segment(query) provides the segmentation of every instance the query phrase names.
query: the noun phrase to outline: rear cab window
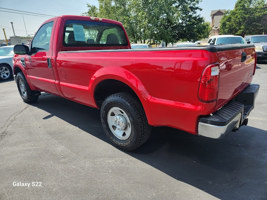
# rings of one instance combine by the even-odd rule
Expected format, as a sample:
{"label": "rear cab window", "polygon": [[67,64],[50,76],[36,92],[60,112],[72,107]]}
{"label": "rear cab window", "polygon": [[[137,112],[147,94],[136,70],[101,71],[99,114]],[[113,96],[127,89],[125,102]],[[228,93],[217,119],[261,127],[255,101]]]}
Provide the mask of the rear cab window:
{"label": "rear cab window", "polygon": [[120,25],[100,22],[90,21],[74,20],[66,21],[64,29],[63,46],[66,47],[103,47],[103,50],[105,47],[122,46],[128,47],[128,42],[124,31]]}

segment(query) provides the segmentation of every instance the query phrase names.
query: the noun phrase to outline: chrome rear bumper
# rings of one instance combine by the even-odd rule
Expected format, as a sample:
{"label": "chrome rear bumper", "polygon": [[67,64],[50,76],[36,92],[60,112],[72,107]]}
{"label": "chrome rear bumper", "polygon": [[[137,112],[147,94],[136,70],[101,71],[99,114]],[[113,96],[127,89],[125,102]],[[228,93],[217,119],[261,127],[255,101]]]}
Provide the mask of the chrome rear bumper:
{"label": "chrome rear bumper", "polygon": [[228,133],[232,131],[237,129],[244,124],[243,122],[245,121],[249,114],[254,108],[255,100],[259,90],[259,85],[251,84],[235,98],[216,112],[212,114],[207,116],[203,116],[199,119],[198,128],[198,135],[215,139],[221,138]]}
{"label": "chrome rear bumper", "polygon": [[239,128],[242,116],[240,112],[239,114],[226,125],[222,126],[213,125],[205,123],[199,122],[198,129],[199,130],[198,134],[202,136],[211,138],[216,139],[222,138],[225,135],[230,132],[234,129],[237,128],[235,129]]}

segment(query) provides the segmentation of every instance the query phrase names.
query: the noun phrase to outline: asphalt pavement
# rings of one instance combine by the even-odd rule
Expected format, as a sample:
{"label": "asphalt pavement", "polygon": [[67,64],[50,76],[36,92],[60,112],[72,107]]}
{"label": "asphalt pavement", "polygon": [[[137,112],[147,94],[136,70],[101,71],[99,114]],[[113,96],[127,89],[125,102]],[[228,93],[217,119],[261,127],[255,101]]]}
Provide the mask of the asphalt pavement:
{"label": "asphalt pavement", "polygon": [[262,85],[256,101],[256,106],[249,117],[248,126],[241,127],[237,132],[233,132],[221,140],[214,140],[193,135],[169,128],[153,128],[151,137],[146,144],[134,152],[126,153],[115,148],[107,140],[102,129],[98,110],[81,105],[50,94],[42,94],[37,104],[31,105],[26,104],[21,100],[14,81],[0,82],[0,200],[27,199],[46,199],[50,200],[67,199],[138,199],[169,200],[180,199],[229,199],[233,200],[254,199],[267,199],[267,64],[260,64],[257,68],[253,82]]}

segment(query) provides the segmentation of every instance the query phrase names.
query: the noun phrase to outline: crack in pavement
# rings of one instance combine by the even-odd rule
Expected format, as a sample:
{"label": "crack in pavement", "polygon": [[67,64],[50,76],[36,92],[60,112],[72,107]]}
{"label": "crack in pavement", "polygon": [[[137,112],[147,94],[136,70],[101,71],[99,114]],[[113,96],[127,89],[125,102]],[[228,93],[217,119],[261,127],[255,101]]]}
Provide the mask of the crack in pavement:
{"label": "crack in pavement", "polygon": [[7,131],[8,129],[18,116],[30,106],[28,105],[27,105],[22,109],[21,110],[14,112],[16,113],[11,114],[10,116],[4,124],[4,127],[3,125],[2,130],[0,134],[0,141],[7,135]]}

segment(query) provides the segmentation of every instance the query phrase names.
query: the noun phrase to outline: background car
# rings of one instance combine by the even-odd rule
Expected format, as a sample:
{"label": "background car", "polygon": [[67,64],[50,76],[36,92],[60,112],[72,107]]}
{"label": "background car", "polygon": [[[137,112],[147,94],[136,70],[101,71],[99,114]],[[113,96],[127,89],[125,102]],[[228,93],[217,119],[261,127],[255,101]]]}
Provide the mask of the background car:
{"label": "background car", "polygon": [[208,43],[211,45],[218,45],[235,44],[246,44],[246,42],[243,37],[239,36],[231,35],[218,35],[216,36],[211,36],[213,37],[209,38]]}
{"label": "background car", "polygon": [[14,46],[2,46],[4,47],[0,47],[0,80],[7,80],[12,78],[13,76],[13,69],[12,71],[13,66],[13,62],[12,62],[14,54],[13,50]]}
{"label": "background car", "polygon": [[178,42],[176,46],[179,47],[188,47],[197,46],[197,43],[189,42],[179,42],[179,44]]}
{"label": "background car", "polygon": [[151,46],[147,44],[131,44],[131,48],[134,49],[138,49],[151,48]]}
{"label": "background car", "polygon": [[245,37],[246,42],[249,43],[253,44],[255,45],[255,49],[257,56],[257,60],[258,62],[265,61],[266,63],[267,59],[267,35],[249,35]]}

